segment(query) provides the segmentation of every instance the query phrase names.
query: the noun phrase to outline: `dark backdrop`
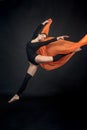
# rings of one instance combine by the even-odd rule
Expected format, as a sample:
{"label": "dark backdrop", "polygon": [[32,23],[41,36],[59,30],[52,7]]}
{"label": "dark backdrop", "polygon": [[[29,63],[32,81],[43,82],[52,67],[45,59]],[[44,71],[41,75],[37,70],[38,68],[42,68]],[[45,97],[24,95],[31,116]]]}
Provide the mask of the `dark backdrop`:
{"label": "dark backdrop", "polygon": [[[25,48],[27,42],[31,37],[33,33],[33,32],[38,24],[49,18],[53,18],[53,22],[51,26],[50,35],[53,36],[65,35],[69,35],[71,37],[67,40],[75,41],[79,41],[87,32],[87,10],[86,3],[82,1],[70,0],[65,0],[67,1],[61,0],[28,0],[0,0],[0,93],[12,94],[16,92],[22,81],[26,72],[28,66]],[[26,95],[42,96],[55,95],[64,92],[76,92],[82,94],[83,96],[86,92],[87,78],[86,80],[87,74],[87,46],[83,47],[82,46],[82,51],[75,54],[65,65],[58,69],[51,71],[46,71],[41,68],[39,68],[33,79],[29,83],[27,88],[24,93]]]}

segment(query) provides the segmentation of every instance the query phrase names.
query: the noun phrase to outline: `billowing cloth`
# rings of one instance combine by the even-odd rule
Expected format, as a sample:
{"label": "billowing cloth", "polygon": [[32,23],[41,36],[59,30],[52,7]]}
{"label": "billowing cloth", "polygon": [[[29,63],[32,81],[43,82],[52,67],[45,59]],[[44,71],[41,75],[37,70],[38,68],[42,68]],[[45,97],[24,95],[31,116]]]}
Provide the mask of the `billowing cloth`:
{"label": "billowing cloth", "polygon": [[[85,35],[81,40],[77,42],[73,42],[66,40],[61,40],[61,39],[57,41],[53,42],[49,44],[39,48],[38,53],[41,55],[50,56],[54,56],[58,54],[68,54],[66,55],[58,60],[58,61],[53,62],[41,63],[40,62],[40,66],[46,70],[52,70],[58,68],[62,66],[67,62],[68,62],[71,57],[75,54],[76,49],[77,49],[85,45],[87,45],[87,35]],[[48,23],[49,24],[45,24],[47,25],[43,28],[42,33],[44,33],[48,34],[50,26],[52,22],[51,18]],[[47,37],[46,40],[53,38],[51,37]]]}

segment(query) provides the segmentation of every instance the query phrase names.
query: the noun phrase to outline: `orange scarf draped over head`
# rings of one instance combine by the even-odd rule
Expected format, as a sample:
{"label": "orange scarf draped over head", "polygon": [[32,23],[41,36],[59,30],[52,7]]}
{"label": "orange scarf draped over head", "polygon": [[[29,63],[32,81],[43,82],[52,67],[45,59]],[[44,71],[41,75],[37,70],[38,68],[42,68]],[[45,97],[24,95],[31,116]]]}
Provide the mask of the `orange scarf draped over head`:
{"label": "orange scarf draped over head", "polygon": [[[37,52],[41,55],[48,56],[54,56],[60,54],[68,54],[64,56],[57,61],[54,62],[40,63],[40,66],[46,70],[52,70],[58,68],[62,66],[67,62],[68,62],[71,57],[75,54],[76,49],[81,48],[79,47],[83,46],[87,44],[87,35],[86,35],[78,42],[73,42],[65,40],[61,40],[61,39],[57,41],[51,43],[47,45],[40,47]],[[52,19],[49,19],[49,21],[44,27],[41,33],[46,33],[48,36],[50,26],[52,22]],[[52,37],[48,37],[44,40],[48,40],[54,38]]]}

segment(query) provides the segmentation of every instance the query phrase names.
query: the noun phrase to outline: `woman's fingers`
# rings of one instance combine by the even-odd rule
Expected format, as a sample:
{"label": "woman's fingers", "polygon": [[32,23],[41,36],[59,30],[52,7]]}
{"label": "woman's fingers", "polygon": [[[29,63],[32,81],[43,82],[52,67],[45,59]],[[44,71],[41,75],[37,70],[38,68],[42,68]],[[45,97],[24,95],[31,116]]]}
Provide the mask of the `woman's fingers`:
{"label": "woman's fingers", "polygon": [[64,40],[64,38],[69,38],[69,36],[68,35],[65,35],[57,37],[57,40],[62,39]]}
{"label": "woman's fingers", "polygon": [[69,38],[69,36],[68,35],[64,35],[63,38]]}

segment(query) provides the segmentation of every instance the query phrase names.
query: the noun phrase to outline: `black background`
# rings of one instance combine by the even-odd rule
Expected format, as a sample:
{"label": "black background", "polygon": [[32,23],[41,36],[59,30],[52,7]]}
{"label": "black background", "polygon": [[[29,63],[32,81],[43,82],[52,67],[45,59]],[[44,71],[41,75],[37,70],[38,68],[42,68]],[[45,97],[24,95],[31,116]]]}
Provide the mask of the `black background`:
{"label": "black background", "polygon": [[[0,47],[0,80],[0,93],[13,93],[15,92],[22,81],[26,72],[26,70],[28,66],[25,47],[27,42],[31,37],[34,31],[38,24],[49,18],[53,18],[53,24],[52,22],[50,33],[49,35],[54,36],[64,35],[68,35],[71,37],[67,40],[76,41],[78,41],[86,34],[87,28],[86,4],[81,1],[73,1],[75,0],[70,1],[66,0],[67,1],[56,0],[52,1],[48,0],[49,1],[43,0],[44,1],[36,0],[24,0],[17,0],[9,1],[3,0],[0,4]],[[74,89],[79,90],[80,85],[81,86],[85,86],[86,82],[87,68],[87,47],[85,46],[82,51],[75,54],[69,62],[62,67],[53,71],[48,72],[40,68],[33,79],[33,82],[31,82],[30,86],[25,93],[26,94],[33,95],[37,95],[54,94],[67,89],[71,90]]]}
{"label": "black background", "polygon": [[[68,0],[33,0],[0,0],[0,94],[11,95],[13,95],[18,89],[25,75],[28,66],[25,47],[27,42],[31,37],[34,31],[38,24],[49,18],[53,18],[53,22],[51,26],[50,34],[51,36],[68,35],[70,36],[68,40],[75,41],[79,41],[87,32],[87,9],[86,4],[84,1]],[[71,106],[71,111],[74,111],[73,110],[72,106],[76,106],[76,110],[81,112],[82,116],[83,111],[81,107],[85,108],[86,95],[87,77],[87,46],[83,46],[81,51],[77,53],[63,66],[57,69],[50,71],[46,71],[41,68],[39,68],[33,79],[30,81],[27,88],[23,94],[26,96],[38,97],[59,96],[55,98],[59,101],[59,97],[62,97],[61,98],[60,102],[64,103],[66,99],[68,101],[67,106],[70,102]],[[77,118],[78,117],[77,123],[79,128],[75,127],[74,128],[72,127],[73,130],[81,128],[80,127],[80,121],[78,115],[80,116],[78,112]],[[54,130],[58,129],[56,125]],[[36,128],[31,128],[32,130],[36,130]],[[37,130],[42,129],[38,127],[37,127]],[[49,125],[48,129],[52,129]],[[25,107],[27,107],[26,105],[25,103]],[[1,102],[3,102],[2,99]]]}

